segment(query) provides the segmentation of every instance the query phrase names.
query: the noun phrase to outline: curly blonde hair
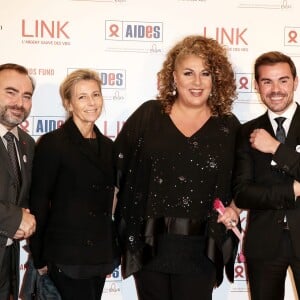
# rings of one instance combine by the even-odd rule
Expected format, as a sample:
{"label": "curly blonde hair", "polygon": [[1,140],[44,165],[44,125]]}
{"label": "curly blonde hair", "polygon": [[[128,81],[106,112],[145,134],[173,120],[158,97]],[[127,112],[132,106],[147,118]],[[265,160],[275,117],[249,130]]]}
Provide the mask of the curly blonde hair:
{"label": "curly blonde hair", "polygon": [[216,40],[198,35],[192,35],[186,37],[175,45],[167,54],[166,60],[164,61],[162,69],[158,73],[158,91],[157,99],[161,101],[164,112],[169,114],[177,96],[174,92],[174,83],[173,72],[176,66],[176,62],[186,56],[193,55],[200,57],[204,60],[204,65],[208,68],[212,75],[212,81],[213,85],[211,95],[208,99],[208,105],[211,109],[212,115],[217,116],[228,114],[231,114],[232,105],[237,96],[235,78],[232,66],[227,56],[227,52],[224,46],[220,45]]}

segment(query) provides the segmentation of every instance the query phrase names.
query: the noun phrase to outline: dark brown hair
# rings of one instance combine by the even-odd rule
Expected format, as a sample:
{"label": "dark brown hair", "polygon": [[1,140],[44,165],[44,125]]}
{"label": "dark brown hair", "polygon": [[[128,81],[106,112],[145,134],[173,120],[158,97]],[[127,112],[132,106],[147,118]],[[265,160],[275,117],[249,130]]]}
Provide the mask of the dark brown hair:
{"label": "dark brown hair", "polygon": [[11,63],[8,63],[0,65],[0,72],[4,70],[14,70],[19,73],[22,74],[27,75],[31,81],[32,87],[33,92],[35,88],[35,83],[34,79],[30,76],[28,71],[24,66],[17,64]]}
{"label": "dark brown hair", "polygon": [[296,78],[297,74],[296,68],[294,63],[290,57],[280,52],[276,51],[272,51],[270,52],[266,52],[261,55],[256,59],[254,67],[255,79],[258,83],[259,77],[259,68],[260,66],[269,65],[273,65],[279,63],[288,63],[290,67],[293,78],[294,79]]}

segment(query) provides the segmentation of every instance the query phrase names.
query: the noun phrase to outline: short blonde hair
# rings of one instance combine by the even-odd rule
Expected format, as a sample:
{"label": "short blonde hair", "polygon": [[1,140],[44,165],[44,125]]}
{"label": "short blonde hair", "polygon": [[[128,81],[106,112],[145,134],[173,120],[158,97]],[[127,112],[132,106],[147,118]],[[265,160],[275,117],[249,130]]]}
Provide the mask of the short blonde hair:
{"label": "short blonde hair", "polygon": [[97,84],[101,93],[102,93],[101,89],[102,83],[98,73],[92,70],[88,69],[79,69],[74,71],[67,75],[67,76],[61,84],[59,90],[60,95],[62,100],[62,103],[66,111],[68,111],[68,107],[70,103],[72,95],[72,90],[75,85],[78,81],[85,80],[94,80]]}

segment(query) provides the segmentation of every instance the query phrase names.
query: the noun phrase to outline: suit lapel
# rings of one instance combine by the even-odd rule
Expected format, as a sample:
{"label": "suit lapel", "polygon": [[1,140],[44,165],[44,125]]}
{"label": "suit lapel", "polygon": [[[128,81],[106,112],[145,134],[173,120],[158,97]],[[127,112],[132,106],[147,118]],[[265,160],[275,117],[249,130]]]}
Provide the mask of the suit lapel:
{"label": "suit lapel", "polygon": [[300,108],[298,104],[297,103],[297,108],[291,122],[289,130],[287,136],[286,140],[286,144],[292,146],[295,150],[295,146],[300,145],[300,121],[299,123],[300,117]]}
{"label": "suit lapel", "polygon": [[[78,147],[78,150],[85,156],[95,165],[100,169],[102,169],[101,161],[100,159],[100,155],[98,155],[89,147],[88,146],[85,140],[81,134],[79,130],[72,119],[71,117],[70,119],[65,122],[64,127],[71,141],[77,145],[74,146]],[[101,135],[100,131],[95,126],[94,128],[96,134],[98,142],[98,146],[102,142],[100,141]]]}
{"label": "suit lapel", "polygon": [[85,140],[83,139],[82,143],[79,144],[79,150],[94,164],[99,168],[101,168],[100,160],[99,159],[99,155],[98,155],[89,147],[88,146],[90,145],[87,145]]}
{"label": "suit lapel", "polygon": [[20,201],[20,199],[24,199],[24,196],[27,191],[28,182],[30,174],[29,157],[28,158],[29,153],[28,152],[29,146],[27,145],[27,141],[24,136],[24,134],[21,129],[18,128],[19,142],[18,140],[17,145],[19,156],[19,158],[21,170],[22,183],[21,188],[18,199],[18,204]]}
{"label": "suit lapel", "polygon": [[11,177],[14,178],[14,174],[13,173],[11,163],[8,154],[7,150],[1,138],[0,144],[0,148],[1,164],[3,163],[3,165],[8,171]]}
{"label": "suit lapel", "polygon": [[258,128],[262,128],[264,129],[269,133],[275,138],[275,134],[271,123],[267,112],[264,114],[259,118],[258,117],[258,122],[256,123],[256,127]]}
{"label": "suit lapel", "polygon": [[26,181],[27,179],[27,175],[26,177],[27,171],[27,164],[28,160],[27,156],[28,156],[27,150],[26,143],[19,131],[19,140],[17,143],[18,150],[20,162],[21,169],[22,183],[25,183],[24,180]]}

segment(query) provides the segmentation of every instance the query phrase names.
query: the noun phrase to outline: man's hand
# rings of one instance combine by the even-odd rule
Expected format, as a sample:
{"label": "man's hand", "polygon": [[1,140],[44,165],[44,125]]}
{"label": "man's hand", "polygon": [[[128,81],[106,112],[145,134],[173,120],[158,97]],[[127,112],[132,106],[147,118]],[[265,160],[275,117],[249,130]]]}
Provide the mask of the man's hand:
{"label": "man's hand", "polygon": [[14,236],[15,239],[21,239],[30,237],[35,231],[36,227],[36,221],[34,215],[30,214],[30,210],[28,209],[22,208],[22,219],[19,227],[17,231]]}
{"label": "man's hand", "polygon": [[264,153],[269,153],[274,154],[280,144],[280,142],[271,136],[266,130],[262,129],[256,129],[251,133],[250,137],[249,141],[250,141],[252,147],[257,150]]}
{"label": "man's hand", "polygon": [[19,228],[13,237],[13,239],[14,239],[18,240],[23,239],[25,234],[23,230],[20,229]]}
{"label": "man's hand", "polygon": [[298,181],[294,180],[293,189],[294,189],[294,193],[296,197],[300,196],[300,183]]}

